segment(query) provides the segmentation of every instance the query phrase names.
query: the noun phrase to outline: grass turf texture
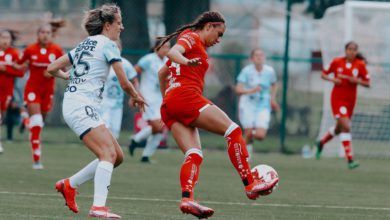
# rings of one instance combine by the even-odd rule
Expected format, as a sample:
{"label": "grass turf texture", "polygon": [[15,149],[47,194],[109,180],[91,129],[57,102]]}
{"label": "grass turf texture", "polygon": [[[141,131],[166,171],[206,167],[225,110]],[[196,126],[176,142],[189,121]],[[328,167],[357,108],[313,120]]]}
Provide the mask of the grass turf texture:
{"label": "grass turf texture", "polygon": [[[265,219],[297,219],[301,220],[324,219],[365,219],[390,219],[390,191],[387,186],[390,181],[389,168],[390,160],[378,160],[360,159],[361,167],[353,171],[348,170],[346,162],[339,159],[325,159],[318,161],[311,159],[303,159],[298,156],[285,156],[278,154],[256,154],[252,161],[252,166],[263,163],[273,166],[278,172],[281,179],[278,190],[268,197],[263,197],[254,202],[247,199],[238,176],[231,164],[225,151],[205,149],[199,182],[196,191],[196,198],[203,204],[216,210],[212,219],[238,219],[242,220]],[[54,185],[57,180],[69,176],[95,158],[84,146],[77,144],[77,138],[62,132],[47,129],[43,135],[48,141],[43,141],[43,156],[44,170],[31,170],[31,152],[28,142],[18,141],[11,143],[4,143],[5,153],[0,156],[0,219],[87,219],[87,213],[92,203],[93,185],[89,182],[79,188],[80,194],[77,198],[80,209],[79,214],[72,214],[64,205],[64,200],[54,189]],[[179,170],[184,156],[175,148],[171,150],[159,150],[153,158],[158,163],[149,165],[140,164],[141,149],[137,151],[134,158],[127,156],[124,163],[114,172],[107,205],[112,207],[114,212],[126,219],[194,219],[194,217],[181,214],[178,207],[180,197]],[[62,140],[72,138],[72,143],[55,142],[55,140]],[[207,146],[207,137],[203,144]]]}

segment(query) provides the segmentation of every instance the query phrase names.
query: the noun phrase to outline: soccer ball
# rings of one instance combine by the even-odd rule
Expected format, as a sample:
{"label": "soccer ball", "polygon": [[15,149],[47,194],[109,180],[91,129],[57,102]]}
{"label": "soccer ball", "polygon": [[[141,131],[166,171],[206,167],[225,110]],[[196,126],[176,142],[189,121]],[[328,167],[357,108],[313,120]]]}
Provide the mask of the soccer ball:
{"label": "soccer ball", "polygon": [[[252,170],[253,175],[258,175],[256,176],[260,179],[262,179],[266,182],[270,182],[276,178],[278,178],[278,174],[274,168],[268,165],[262,164],[261,164],[252,168],[251,172]],[[276,184],[272,189],[266,192],[261,193],[262,196],[271,194],[276,188],[277,188],[278,184]]]}

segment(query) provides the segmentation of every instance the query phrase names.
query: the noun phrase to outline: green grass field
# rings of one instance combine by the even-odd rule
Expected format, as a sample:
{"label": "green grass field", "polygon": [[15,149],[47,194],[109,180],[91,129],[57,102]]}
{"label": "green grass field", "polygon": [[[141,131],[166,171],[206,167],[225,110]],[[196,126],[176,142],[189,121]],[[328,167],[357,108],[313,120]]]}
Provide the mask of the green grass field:
{"label": "green grass field", "polygon": [[[303,159],[299,156],[286,156],[275,153],[263,154],[256,153],[252,161],[252,165],[263,163],[271,165],[279,172],[280,182],[278,190],[268,197],[263,197],[256,201],[251,201],[246,198],[242,185],[224,150],[204,149],[204,161],[202,165],[199,183],[196,189],[196,198],[203,204],[215,209],[215,213],[212,219],[221,220],[235,219],[239,220],[270,219],[325,220],[390,219],[390,192],[389,187],[390,179],[389,160],[360,159],[361,167],[355,170],[348,170],[345,161],[338,159],[325,159],[318,161],[311,159]],[[93,185],[91,181],[79,188],[80,194],[77,198],[80,209],[79,214],[74,214],[65,207],[63,199],[54,189],[54,185],[57,180],[69,176],[93,159],[93,155],[84,147],[77,143],[77,137],[67,131],[62,132],[47,128],[43,136],[47,140],[43,147],[43,162],[46,169],[37,171],[31,169],[31,153],[28,142],[22,141],[26,136],[18,136],[14,143],[4,143],[5,153],[0,156],[0,220],[19,219],[87,219],[87,214],[92,202]],[[159,150],[154,157],[156,164],[146,165],[139,163],[140,149],[134,158],[128,156],[123,164],[114,171],[108,203],[116,213],[122,215],[123,219],[195,219],[194,217],[181,214],[178,208],[180,196],[179,171],[184,156],[174,147],[169,150]]]}

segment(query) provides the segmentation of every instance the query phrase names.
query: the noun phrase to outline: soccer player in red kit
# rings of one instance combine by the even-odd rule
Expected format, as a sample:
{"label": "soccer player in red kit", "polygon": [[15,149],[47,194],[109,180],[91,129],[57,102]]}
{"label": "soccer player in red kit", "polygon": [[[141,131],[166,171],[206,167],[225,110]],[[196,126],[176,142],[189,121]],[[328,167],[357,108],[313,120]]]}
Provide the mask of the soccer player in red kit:
{"label": "soccer player in red kit", "polygon": [[24,99],[30,117],[29,119],[30,139],[33,155],[33,169],[42,169],[43,167],[40,160],[41,154],[40,134],[44,124],[44,120],[52,108],[55,85],[55,80],[47,71],[48,65],[64,54],[60,46],[52,42],[52,27],[50,24],[46,24],[39,27],[38,32],[38,38],[37,42],[27,46],[19,63],[28,63],[30,75],[25,87],[24,95]]}
{"label": "soccer player in red kit", "polygon": [[357,99],[357,86],[360,85],[366,87],[370,87],[370,78],[366,68],[364,59],[359,59],[358,54],[358,44],[352,41],[345,44],[345,56],[333,59],[328,70],[324,70],[322,74],[323,79],[335,83],[331,95],[331,105],[333,114],[336,121],[336,125],[330,128],[328,132],[323,136],[321,140],[317,142],[317,152],[316,156],[319,160],[324,145],[336,135],[340,135],[340,139],[345,150],[345,152],[348,162],[348,168],[353,169],[359,166],[359,164],[353,160],[352,148],[351,125],[351,119]]}
{"label": "soccer player in red kit", "polygon": [[[15,77],[23,77],[23,72],[19,70],[14,68],[14,63],[17,63],[19,59],[19,50],[13,47],[12,46],[15,39],[15,35],[12,31],[8,30],[0,30],[0,125],[2,124],[2,120],[5,118],[5,114],[12,98],[13,94]],[[4,152],[0,141],[0,153]]]}
{"label": "soccer player in red kit", "polygon": [[235,123],[219,108],[202,96],[205,74],[208,68],[208,57],[206,49],[220,42],[225,30],[225,22],[223,16],[217,12],[204,12],[194,22],[183,26],[173,33],[162,38],[160,46],[174,37],[178,36],[177,42],[170,50],[167,55],[169,59],[159,72],[160,88],[164,97],[161,109],[162,121],[171,129],[172,134],[185,156],[180,173],[180,178],[182,193],[180,208],[183,213],[188,213],[200,218],[210,217],[215,211],[210,208],[200,205],[194,199],[194,188],[198,180],[199,171],[203,156],[198,132],[199,128],[224,136],[227,142],[230,160],[244,183],[246,194],[249,199],[256,199],[260,195],[270,191],[278,181],[277,179],[267,183],[253,176],[247,159],[248,155],[245,143],[242,137],[242,132],[239,126]]}

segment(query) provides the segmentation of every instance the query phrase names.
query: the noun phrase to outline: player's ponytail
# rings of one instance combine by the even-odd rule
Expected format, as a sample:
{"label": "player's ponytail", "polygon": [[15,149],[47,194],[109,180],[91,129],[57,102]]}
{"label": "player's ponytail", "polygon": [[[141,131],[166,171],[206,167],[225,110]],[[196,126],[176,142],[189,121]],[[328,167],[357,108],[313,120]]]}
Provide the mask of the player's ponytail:
{"label": "player's ponytail", "polygon": [[90,36],[98,35],[102,33],[104,25],[107,21],[110,25],[114,22],[115,18],[115,14],[121,14],[121,10],[120,9],[116,4],[105,4],[100,7],[86,12],[85,15],[83,23],[83,27],[87,32]]}
{"label": "player's ponytail", "polygon": [[179,35],[185,30],[191,28],[195,30],[202,30],[207,23],[216,23],[212,25],[218,25],[221,23],[225,23],[224,17],[223,17],[221,13],[213,11],[209,11],[205,12],[199,16],[197,18],[195,21],[189,24],[184,25],[179,28],[174,32],[166,36],[162,37],[157,37],[157,40],[161,40],[160,44],[154,49],[158,50],[167,42],[173,38]]}

